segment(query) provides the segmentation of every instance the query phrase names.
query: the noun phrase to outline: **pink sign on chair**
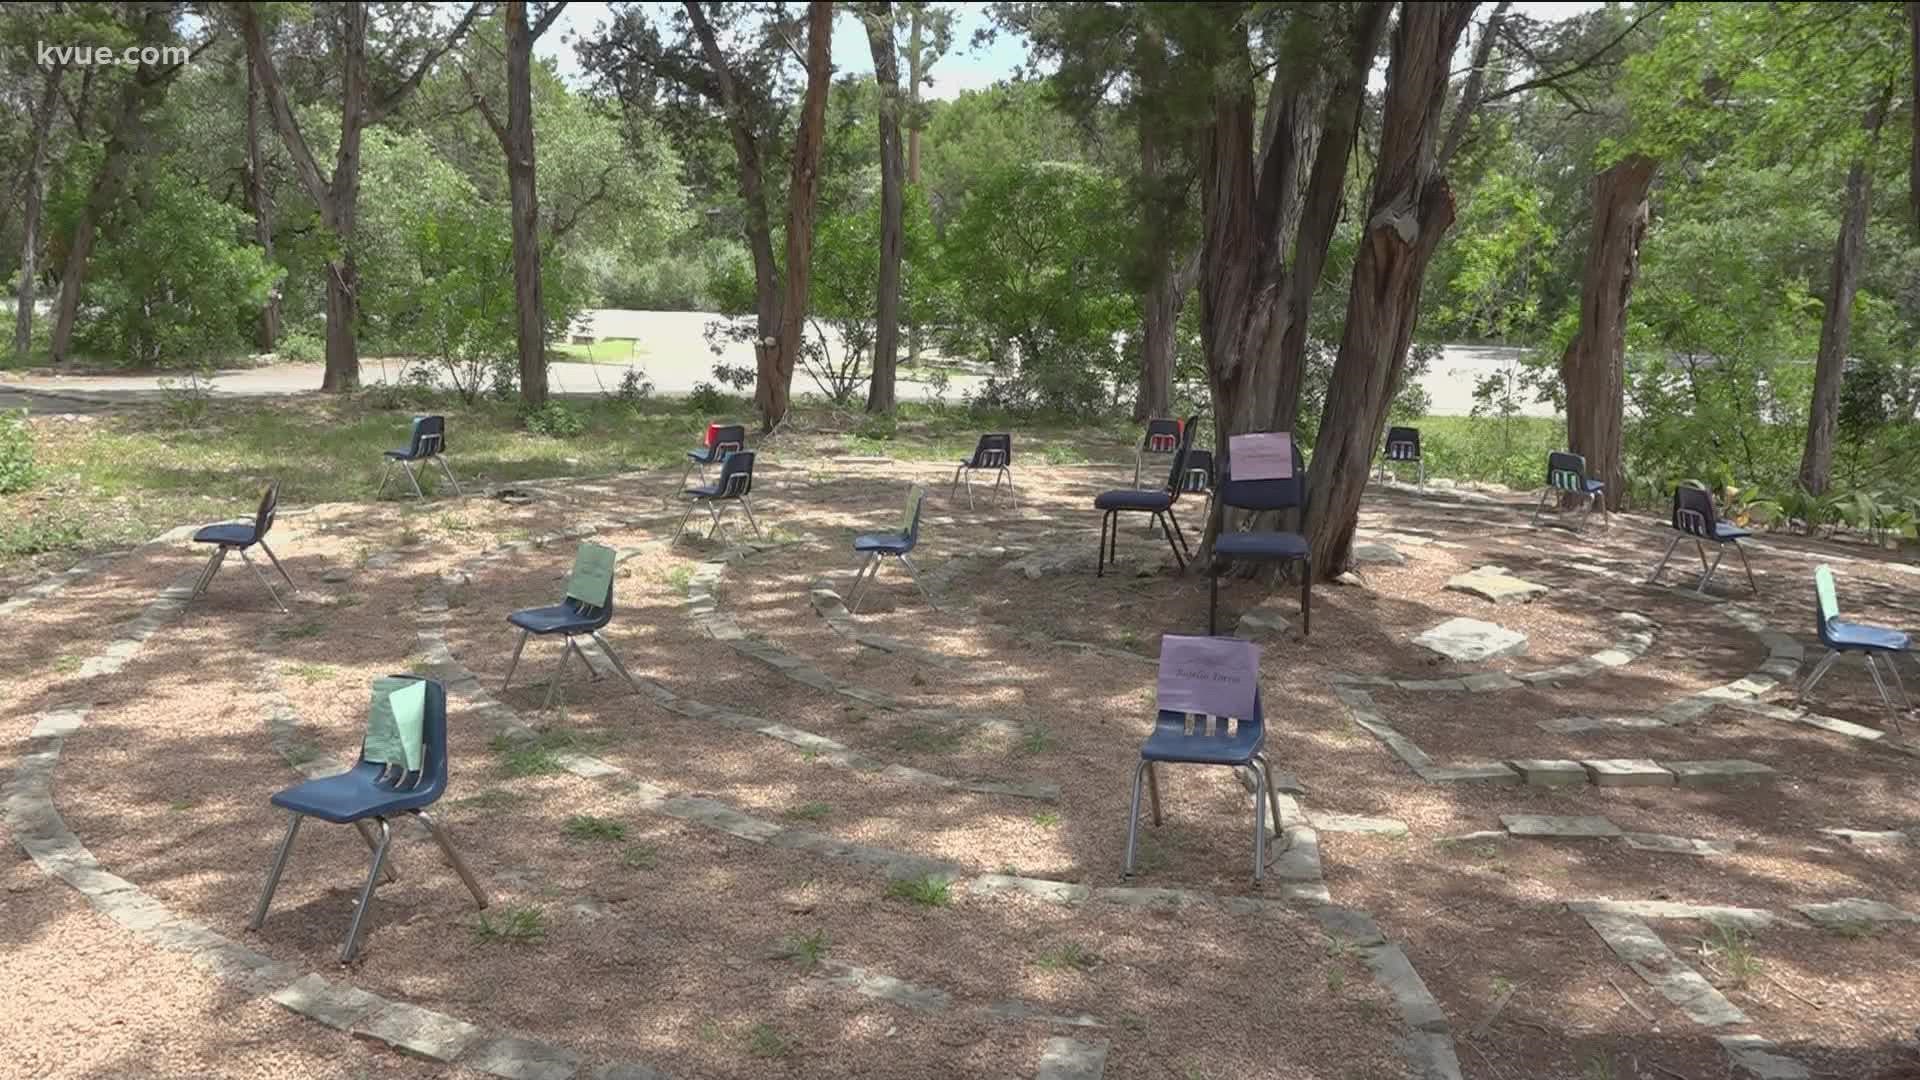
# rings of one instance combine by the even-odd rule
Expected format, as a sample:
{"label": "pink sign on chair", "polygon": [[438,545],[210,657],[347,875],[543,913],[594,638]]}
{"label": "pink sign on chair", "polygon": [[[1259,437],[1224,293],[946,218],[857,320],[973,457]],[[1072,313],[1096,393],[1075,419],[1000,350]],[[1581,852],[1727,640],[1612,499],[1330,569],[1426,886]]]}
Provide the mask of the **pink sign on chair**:
{"label": "pink sign on chair", "polygon": [[1235,480],[1271,480],[1292,478],[1293,446],[1290,432],[1262,432],[1229,436],[1229,446],[1231,478]]}
{"label": "pink sign on chair", "polygon": [[1247,719],[1253,715],[1261,650],[1251,642],[1234,638],[1168,635],[1162,637],[1156,699],[1159,709]]}

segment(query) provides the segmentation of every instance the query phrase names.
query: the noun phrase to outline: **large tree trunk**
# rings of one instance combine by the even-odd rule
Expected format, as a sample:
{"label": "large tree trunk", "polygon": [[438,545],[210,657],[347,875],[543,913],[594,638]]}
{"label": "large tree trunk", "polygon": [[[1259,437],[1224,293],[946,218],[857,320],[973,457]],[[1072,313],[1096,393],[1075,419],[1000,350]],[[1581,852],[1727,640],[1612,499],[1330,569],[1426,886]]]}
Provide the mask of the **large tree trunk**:
{"label": "large tree trunk", "polygon": [[1434,249],[1454,218],[1453,194],[1438,169],[1435,148],[1454,50],[1476,3],[1404,3],[1394,35],[1383,106],[1379,151],[1367,217],[1359,243],[1341,341],[1309,471],[1308,541],[1314,574],[1329,579],[1345,571],[1365,480],[1416,324],[1421,283]]}
{"label": "large tree trunk", "polygon": [[892,413],[896,404],[896,376],[901,290],[901,266],[904,248],[902,187],[905,169],[901,140],[901,106],[897,58],[892,30],[891,3],[882,0],[864,17],[880,95],[879,129],[881,178],[881,223],[875,342],[866,412]]}
{"label": "large tree trunk", "polygon": [[[909,77],[907,94],[906,177],[908,184],[918,186],[921,182],[920,160],[923,119],[919,108],[922,83],[925,77],[923,7],[916,4],[909,13],[908,72]],[[919,323],[910,314],[907,323],[907,341],[909,364],[917,364],[921,353],[921,335]]]}
{"label": "large tree trunk", "polygon": [[1607,506],[1617,509],[1625,490],[1622,456],[1625,316],[1638,269],[1639,250],[1649,221],[1648,193],[1657,163],[1636,153],[1595,176],[1592,183],[1592,231],[1583,272],[1580,324],[1560,361],[1567,396],[1566,405],[1569,450],[1586,458],[1588,474],[1605,481]]}
{"label": "large tree trunk", "polygon": [[31,343],[44,189],[44,176],[51,126],[57,104],[58,89],[63,69],[57,66],[47,72],[38,109],[33,116],[33,133],[24,183],[21,231],[22,235],[14,343],[15,355],[24,359],[31,350]]}
{"label": "large tree trunk", "polygon": [[1806,441],[1800,471],[1800,484],[1815,495],[1824,493],[1831,481],[1833,447],[1851,328],[1852,310],[1865,257],[1864,241],[1871,197],[1872,174],[1868,159],[1877,143],[1891,96],[1892,86],[1868,114],[1865,122],[1869,137],[1869,150],[1851,164],[1846,185],[1841,223],[1834,250],[1819,347]]}
{"label": "large tree trunk", "polygon": [[[264,161],[260,140],[260,91],[257,71],[249,63],[247,73],[245,129],[246,155],[246,205],[253,217],[255,239],[269,265],[273,262],[274,244],[271,201],[264,173]],[[269,294],[256,329],[256,342],[260,350],[271,353],[277,346],[281,322],[279,289],[277,285]]]}
{"label": "large tree trunk", "polygon": [[137,77],[128,82],[87,197],[77,217],[60,276],[60,284],[50,342],[50,359],[55,365],[66,362],[76,324],[84,276],[100,222],[113,207],[124,184],[134,152],[133,143],[139,138],[148,87]]}
{"label": "large tree trunk", "polygon": [[525,0],[510,0],[505,9],[508,111],[504,141],[509,182],[520,396],[528,406],[538,407],[546,403],[548,392],[545,346],[546,326],[542,295],[531,80],[531,51],[533,43]]}
{"label": "large tree trunk", "polygon": [[762,352],[756,400],[764,430],[772,431],[786,416],[790,401],[791,381],[798,358],[807,310],[815,200],[824,133],[826,97],[832,73],[830,49],[833,12],[831,0],[810,0],[808,13],[807,82],[792,161],[786,255],[786,288],[780,304],[779,334],[774,350]]}

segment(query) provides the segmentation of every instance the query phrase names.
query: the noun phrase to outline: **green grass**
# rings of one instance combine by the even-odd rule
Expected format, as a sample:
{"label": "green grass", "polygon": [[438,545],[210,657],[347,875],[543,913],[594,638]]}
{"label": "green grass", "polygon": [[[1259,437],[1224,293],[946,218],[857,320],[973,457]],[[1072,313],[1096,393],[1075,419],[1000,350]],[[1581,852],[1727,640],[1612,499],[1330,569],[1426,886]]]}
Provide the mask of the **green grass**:
{"label": "green grass", "polygon": [[1059,813],[1052,811],[1043,811],[1034,814],[1032,820],[1038,826],[1044,828],[1055,828],[1059,826],[1062,820]]}
{"label": "green grass", "polygon": [[563,752],[584,747],[595,741],[578,733],[562,728],[538,733],[531,739],[517,739],[497,735],[488,746],[499,757],[499,768],[507,776],[515,778],[559,773],[564,771],[561,756]]}
{"label": "green grass", "polygon": [[658,850],[655,846],[646,844],[635,844],[627,847],[622,853],[622,862],[630,868],[640,870],[652,869],[657,865]]}
{"label": "green grass", "polygon": [[70,674],[78,671],[83,665],[83,658],[75,654],[65,654],[57,658],[53,665],[54,671],[61,674]]}
{"label": "green grass", "polygon": [[563,826],[563,833],[569,840],[617,842],[625,838],[626,827],[623,823],[610,819],[587,815],[573,815],[567,819]]}
{"label": "green grass", "polygon": [[785,812],[783,816],[792,820],[815,822],[823,820],[831,814],[832,808],[829,804],[822,802],[808,802]]}
{"label": "green grass", "polygon": [[308,619],[292,625],[276,627],[269,632],[275,638],[282,641],[306,640],[321,636],[326,630],[325,624],[317,620]]}
{"label": "green grass", "polygon": [[677,593],[685,593],[689,587],[694,567],[690,564],[679,564],[669,569],[664,576],[666,583]]}
{"label": "green grass", "polygon": [[491,788],[476,794],[451,801],[451,807],[458,809],[470,809],[488,813],[512,809],[527,802],[527,796],[501,788]]}
{"label": "green grass", "polygon": [[1019,747],[1023,753],[1036,754],[1048,752],[1054,748],[1055,741],[1049,729],[1044,724],[1030,723],[1024,730],[1020,738]]}
{"label": "green grass", "polygon": [[763,1059],[776,1059],[788,1056],[792,1051],[791,1039],[772,1025],[764,1023],[755,1023],[746,1033],[747,1052],[753,1057]]}
{"label": "green grass", "polygon": [[310,685],[331,679],[338,674],[338,669],[332,665],[306,662],[297,662],[286,665],[285,670],[287,675],[297,678]]}
{"label": "green grass", "polygon": [[948,907],[952,900],[950,884],[945,878],[930,874],[911,878],[894,879],[888,883],[885,894],[888,899],[898,899],[926,907]]}
{"label": "green grass", "polygon": [[1050,970],[1090,971],[1101,962],[1101,956],[1076,942],[1065,942],[1042,952],[1035,960],[1036,966]]}
{"label": "green grass", "polygon": [[1700,940],[1698,952],[1725,984],[1736,988],[1745,986],[1764,969],[1764,963],[1754,952],[1751,935],[1739,926],[1722,922],[1710,922],[1707,935]]}
{"label": "green grass", "polygon": [[611,364],[623,365],[644,359],[650,351],[632,338],[609,337],[590,344],[559,343],[549,346],[549,352],[556,354],[555,361]]}
{"label": "green grass", "polygon": [[787,936],[782,943],[780,950],[777,954],[778,958],[792,960],[804,970],[810,971],[817,967],[830,949],[830,939],[824,929],[802,934],[798,933]]}
{"label": "green grass", "polygon": [[545,937],[547,930],[546,914],[539,908],[532,906],[507,906],[496,912],[482,912],[474,929],[474,936],[477,941],[488,942],[529,943]]}

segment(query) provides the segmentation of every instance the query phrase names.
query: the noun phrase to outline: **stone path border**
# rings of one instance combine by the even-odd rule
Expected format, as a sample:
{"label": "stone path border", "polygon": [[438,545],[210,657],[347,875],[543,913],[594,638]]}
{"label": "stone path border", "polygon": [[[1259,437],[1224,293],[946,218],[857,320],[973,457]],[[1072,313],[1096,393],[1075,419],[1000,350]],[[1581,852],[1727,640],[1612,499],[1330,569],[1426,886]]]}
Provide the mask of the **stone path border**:
{"label": "stone path border", "polygon": [[1334,673],[1329,676],[1330,682],[1345,686],[1390,688],[1415,692],[1493,692],[1551,683],[1561,680],[1580,677],[1622,666],[1642,656],[1651,645],[1658,626],[1653,620],[1634,613],[1620,613],[1616,618],[1628,629],[1606,648],[1588,657],[1551,668],[1513,675],[1502,672],[1486,672],[1450,678],[1416,680]]}

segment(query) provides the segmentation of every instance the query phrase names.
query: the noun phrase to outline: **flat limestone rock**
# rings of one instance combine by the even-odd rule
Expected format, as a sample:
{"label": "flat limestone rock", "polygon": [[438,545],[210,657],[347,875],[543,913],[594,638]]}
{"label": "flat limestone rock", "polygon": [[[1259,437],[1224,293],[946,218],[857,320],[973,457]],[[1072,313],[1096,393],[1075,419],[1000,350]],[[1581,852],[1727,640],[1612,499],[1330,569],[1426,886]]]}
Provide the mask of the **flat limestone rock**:
{"label": "flat limestone rock", "polygon": [[1885,922],[1920,922],[1920,915],[1882,902],[1863,898],[1854,897],[1832,902],[1794,905],[1794,909],[1822,927],[1832,927]]}
{"label": "flat limestone rock", "polygon": [[1350,560],[1360,563],[1392,565],[1403,565],[1406,561],[1406,557],[1396,549],[1388,544],[1377,542],[1367,542],[1354,544],[1350,551]]}
{"label": "flat limestone rock", "polygon": [[1457,662],[1478,662],[1525,652],[1527,645],[1527,635],[1486,621],[1456,616],[1414,637],[1413,642]]}
{"label": "flat limestone rock", "polygon": [[1502,566],[1488,565],[1475,568],[1467,573],[1451,577],[1445,586],[1448,590],[1459,591],[1478,596],[1495,604],[1529,603],[1538,596],[1550,591],[1547,586],[1515,577]]}
{"label": "flat limestone rock", "polygon": [[1600,816],[1560,816],[1525,814],[1503,814],[1500,819],[1504,827],[1514,836],[1532,836],[1566,838],[1615,837],[1622,835],[1622,830],[1607,818]]}
{"label": "flat limestone rock", "polygon": [[1665,763],[1665,767],[1675,775],[1679,787],[1700,787],[1756,781],[1771,781],[1777,775],[1771,767],[1743,759],[1687,761]]}
{"label": "flat limestone rock", "polygon": [[1732,842],[1647,833],[1625,833],[1625,841],[1629,847],[1639,850],[1661,853],[1694,855],[1704,857],[1731,854],[1734,848]]}
{"label": "flat limestone rock", "polygon": [[1674,774],[1650,759],[1593,759],[1580,762],[1597,787],[1651,786],[1672,786],[1675,782]]}
{"label": "flat limestone rock", "polygon": [[1521,773],[1528,786],[1561,786],[1584,785],[1589,782],[1587,770],[1578,762],[1567,760],[1520,759],[1508,761],[1509,765]]}
{"label": "flat limestone rock", "polygon": [[1641,730],[1671,726],[1666,721],[1650,716],[1627,716],[1605,717],[1570,716],[1550,718],[1536,721],[1536,726],[1544,731],[1558,734],[1610,729]]}
{"label": "flat limestone rock", "polygon": [[1819,832],[1861,847],[1880,847],[1905,846],[1910,843],[1910,836],[1903,831],[1891,830],[1864,830],[1849,828],[1821,828]]}

